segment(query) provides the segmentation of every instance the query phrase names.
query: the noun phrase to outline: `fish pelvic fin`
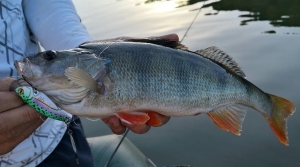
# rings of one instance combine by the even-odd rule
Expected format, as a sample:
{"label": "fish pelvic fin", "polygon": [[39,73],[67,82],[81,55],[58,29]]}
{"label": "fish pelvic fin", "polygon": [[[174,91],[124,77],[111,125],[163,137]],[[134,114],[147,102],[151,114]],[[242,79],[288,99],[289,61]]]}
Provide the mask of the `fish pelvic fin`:
{"label": "fish pelvic fin", "polygon": [[246,110],[242,106],[234,104],[234,105],[227,106],[219,108],[218,108],[215,110],[207,113],[207,114],[218,127],[223,130],[229,131],[238,136],[242,135],[241,134],[242,124],[246,115]]}
{"label": "fish pelvic fin", "polygon": [[146,123],[150,118],[147,113],[135,111],[129,112],[121,112],[123,111],[119,112],[115,113],[115,114],[121,121],[126,123],[129,124],[137,125],[146,124]]}
{"label": "fish pelvic fin", "polygon": [[287,118],[292,115],[295,111],[296,109],[293,103],[288,100],[274,95],[268,94],[270,97],[271,101],[273,105],[273,110],[270,115],[269,117],[265,116],[271,128],[278,138],[280,142],[287,146],[289,145],[287,127]]}
{"label": "fish pelvic fin", "polygon": [[149,119],[146,123],[151,126],[156,127],[161,126],[163,123],[161,117],[162,116],[158,113],[154,111],[148,110],[141,110],[141,112],[147,113],[147,114],[149,117]]}

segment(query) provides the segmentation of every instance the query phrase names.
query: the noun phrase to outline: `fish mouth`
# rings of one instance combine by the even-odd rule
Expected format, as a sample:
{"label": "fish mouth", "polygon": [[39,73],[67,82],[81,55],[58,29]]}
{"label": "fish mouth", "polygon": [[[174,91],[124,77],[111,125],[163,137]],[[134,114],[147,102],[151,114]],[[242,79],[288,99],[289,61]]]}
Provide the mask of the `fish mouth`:
{"label": "fish mouth", "polygon": [[21,75],[25,75],[27,77],[31,77],[33,76],[33,72],[31,66],[31,64],[28,58],[26,58],[20,61],[16,60],[15,62],[14,60],[14,65],[16,69],[20,76]]}

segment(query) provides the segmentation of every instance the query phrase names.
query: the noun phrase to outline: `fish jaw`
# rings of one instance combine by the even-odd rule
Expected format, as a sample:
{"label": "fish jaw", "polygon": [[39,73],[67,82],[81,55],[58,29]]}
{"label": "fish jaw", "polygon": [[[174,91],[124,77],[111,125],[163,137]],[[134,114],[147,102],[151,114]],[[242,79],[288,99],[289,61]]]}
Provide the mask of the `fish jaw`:
{"label": "fish jaw", "polygon": [[35,65],[30,62],[28,58],[26,58],[20,61],[16,60],[14,63],[14,65],[16,69],[19,74],[20,75],[22,76],[23,75],[27,77],[27,78],[31,78],[34,77],[38,78],[42,76],[42,68],[39,66]]}

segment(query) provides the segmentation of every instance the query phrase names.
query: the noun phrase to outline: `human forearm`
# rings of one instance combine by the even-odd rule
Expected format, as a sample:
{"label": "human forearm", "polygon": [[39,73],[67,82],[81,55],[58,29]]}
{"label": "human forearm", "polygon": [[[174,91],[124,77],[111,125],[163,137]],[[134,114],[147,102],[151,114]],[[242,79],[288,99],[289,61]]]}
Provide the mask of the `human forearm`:
{"label": "human forearm", "polygon": [[87,41],[91,41],[92,39],[86,30],[85,26],[80,22],[80,19],[71,0],[49,0],[45,1],[37,0],[23,0],[23,9],[25,14],[26,20],[31,30],[43,47],[47,50],[56,49],[54,50],[65,49],[69,49],[74,48],[83,43]]}

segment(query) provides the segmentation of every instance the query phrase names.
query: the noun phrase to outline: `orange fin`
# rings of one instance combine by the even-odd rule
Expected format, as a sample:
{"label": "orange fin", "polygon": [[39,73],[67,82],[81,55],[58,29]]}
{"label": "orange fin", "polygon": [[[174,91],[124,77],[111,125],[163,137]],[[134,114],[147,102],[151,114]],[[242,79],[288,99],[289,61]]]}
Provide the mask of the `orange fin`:
{"label": "orange fin", "polygon": [[237,105],[230,105],[232,106],[228,106],[221,108],[218,109],[218,110],[207,113],[207,114],[218,127],[223,130],[229,131],[236,135],[240,136],[241,135],[240,132],[242,128],[242,124],[244,119],[246,115],[246,111],[241,107]]}
{"label": "orange fin", "polygon": [[286,121],[288,117],[294,113],[296,109],[293,103],[285,99],[274,95],[268,94],[270,97],[273,104],[273,110],[269,117],[265,117],[268,121],[270,126],[280,141],[282,143],[287,146],[289,145],[288,142],[287,128],[287,124]]}
{"label": "orange fin", "polygon": [[147,113],[139,112],[119,112],[114,114],[122,121],[129,124],[133,124],[138,125],[145,124],[150,118]]}
{"label": "orange fin", "polygon": [[147,122],[148,125],[153,126],[155,127],[160,126],[162,125],[162,121],[160,117],[160,114],[156,113],[158,112],[152,111],[144,110],[146,111],[142,111],[149,114],[148,115],[150,118]]}

